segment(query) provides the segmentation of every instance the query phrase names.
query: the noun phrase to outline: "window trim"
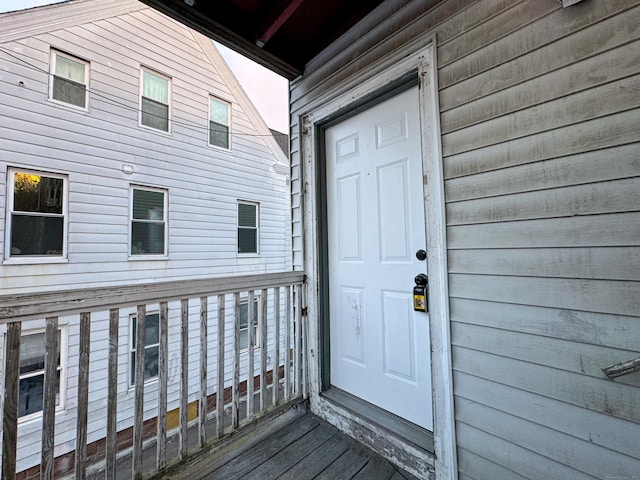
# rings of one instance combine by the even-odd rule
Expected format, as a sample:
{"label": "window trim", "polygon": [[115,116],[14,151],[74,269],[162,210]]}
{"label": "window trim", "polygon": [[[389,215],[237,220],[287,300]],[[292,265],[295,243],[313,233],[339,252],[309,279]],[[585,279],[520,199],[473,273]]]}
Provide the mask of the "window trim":
{"label": "window trim", "polygon": [[[131,184],[129,197],[129,224],[128,256],[129,260],[164,260],[168,259],[169,236],[168,232],[169,228],[168,213],[168,201],[169,193],[168,189],[141,185],[135,184]],[[132,227],[134,220],[139,222],[143,219],[133,219],[134,209],[134,190],[142,190],[163,193],[163,214],[164,234],[164,253],[152,253],[148,254],[140,253],[132,254],[132,248],[133,238]]]}
{"label": "window trim", "polygon": [[[260,255],[260,202],[247,201],[238,199],[236,209],[236,254],[240,257],[255,257]],[[256,252],[239,252],[239,235],[240,229],[254,229],[256,232]],[[251,227],[241,226],[239,224],[240,210],[239,206],[242,205],[252,205],[256,207],[256,224],[255,228]]]}
{"label": "window trim", "polygon": [[[151,131],[167,135],[171,135],[172,131],[172,77],[150,68],[141,65],[139,74],[138,123],[138,127]],[[142,123],[143,113],[142,105],[144,85],[144,71],[167,80],[167,130],[158,129]]]}
{"label": "window trim", "polygon": [[[26,168],[14,167],[7,167],[5,235],[5,247],[3,264],[33,264],[56,263],[67,263],[68,259],[68,225],[69,215],[68,208],[69,180],[68,175],[64,174],[34,170]],[[62,214],[44,214],[36,212],[24,212],[27,214],[36,214],[32,216],[48,216],[57,217],[62,216],[63,222],[62,255],[35,255],[23,256],[11,254],[11,239],[13,227],[12,217],[14,212],[14,191],[15,173],[22,173],[30,175],[37,175],[43,177],[58,178],[63,180],[63,189]]]}
{"label": "window trim", "polygon": [[[67,396],[68,362],[68,325],[64,324],[58,324],[58,330],[60,333],[60,366],[58,367],[60,372],[59,389],[58,395],[59,401],[55,408],[55,413],[66,412]],[[40,419],[44,413],[42,409],[36,412],[18,417],[18,424],[26,423],[36,419]],[[42,328],[32,328],[21,331],[21,341],[23,336],[44,333],[46,333],[46,328]],[[19,375],[18,383],[23,378],[35,376],[32,371],[27,375]],[[6,332],[4,344],[6,350]],[[44,374],[44,366],[43,371]]]}
{"label": "window trim", "polygon": [[[50,61],[49,84],[48,100],[54,103],[81,111],[88,112],[89,110],[89,91],[90,69],[90,62],[81,58],[61,51],[56,49],[52,48],[50,52]],[[79,106],[65,101],[53,98],[55,73],[58,55],[85,65],[84,71],[85,77],[84,83],[85,89],[85,103],[84,107]]]}
{"label": "window trim", "polygon": [[[128,375],[127,384],[129,389],[135,388],[135,382],[133,377],[135,376],[135,368],[133,362],[136,350],[136,339],[134,339],[133,328],[137,318],[137,312],[129,314],[129,335],[128,358],[127,362],[128,368]],[[162,339],[160,335],[160,311],[153,309],[145,312],[145,316],[158,315],[158,344],[145,345],[145,351],[149,348],[157,346],[158,348],[158,356],[160,353],[161,341]],[[160,370],[156,376],[144,380],[144,385],[155,383],[159,380]]]}
{"label": "window trim", "polygon": [[[208,146],[214,148],[219,149],[225,151],[232,151],[232,104],[231,102],[214,95],[209,95],[208,115],[207,136],[208,136],[207,140]],[[219,146],[211,143],[211,101],[216,101],[223,104],[226,104],[228,108],[227,113],[227,122],[226,126],[228,130],[227,137],[228,147]]]}

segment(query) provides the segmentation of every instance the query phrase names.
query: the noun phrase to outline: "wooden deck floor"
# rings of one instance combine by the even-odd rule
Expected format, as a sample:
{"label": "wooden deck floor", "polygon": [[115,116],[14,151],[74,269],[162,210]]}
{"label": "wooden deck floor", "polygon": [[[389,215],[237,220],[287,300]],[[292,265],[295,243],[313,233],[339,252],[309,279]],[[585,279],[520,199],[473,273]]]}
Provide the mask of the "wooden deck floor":
{"label": "wooden deck floor", "polygon": [[230,454],[221,459],[219,455],[212,455],[210,459],[201,457],[198,461],[182,467],[179,472],[172,471],[171,479],[198,480],[204,479],[245,480],[308,480],[315,479],[338,480],[418,480],[406,472],[402,471],[342,433],[329,424],[310,414],[305,414],[266,436],[258,443],[246,448],[237,448]]}

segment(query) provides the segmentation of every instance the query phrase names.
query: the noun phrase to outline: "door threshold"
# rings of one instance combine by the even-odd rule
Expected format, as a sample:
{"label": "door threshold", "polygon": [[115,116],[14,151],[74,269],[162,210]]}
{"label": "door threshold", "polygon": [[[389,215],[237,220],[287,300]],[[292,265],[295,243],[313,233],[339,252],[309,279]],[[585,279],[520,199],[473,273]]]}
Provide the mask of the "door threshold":
{"label": "door threshold", "polygon": [[386,430],[406,442],[409,442],[420,449],[434,454],[434,447],[433,432],[419,426],[336,387],[332,387],[320,394],[322,396],[356,416],[361,418]]}

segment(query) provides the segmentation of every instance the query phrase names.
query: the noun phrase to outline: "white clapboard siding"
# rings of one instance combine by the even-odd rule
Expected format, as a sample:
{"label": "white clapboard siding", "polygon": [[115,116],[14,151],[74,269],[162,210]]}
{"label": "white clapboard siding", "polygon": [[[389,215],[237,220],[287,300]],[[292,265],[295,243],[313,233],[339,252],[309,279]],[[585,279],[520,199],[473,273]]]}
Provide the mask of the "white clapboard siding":
{"label": "white clapboard siding", "polygon": [[[7,168],[14,167],[68,174],[68,262],[42,265],[0,265],[0,288],[3,294],[57,290],[206,277],[276,272],[292,270],[289,179],[274,169],[274,165],[288,162],[264,123],[209,40],[138,2],[130,0],[78,1],[0,15],[0,57],[3,67],[0,79],[0,250],[4,260]],[[129,205],[131,184],[163,188],[168,191],[168,259],[159,261],[129,260]],[[105,437],[107,408],[106,402],[109,312],[94,312],[91,321],[91,350],[88,443]],[[89,100],[87,112],[48,101],[48,76],[51,47],[90,61]],[[171,77],[171,132],[167,134],[138,127],[139,79],[141,65]],[[68,325],[68,376],[66,388],[66,410],[56,415],[56,455],[75,450],[79,329],[77,316],[60,319],[60,325]],[[130,384],[130,316],[136,309],[121,309],[119,331],[118,431],[131,427],[134,420],[134,392]],[[260,256],[237,256],[237,200],[260,203]],[[178,358],[180,350],[180,302],[169,302],[169,373],[168,409],[180,407],[180,380]],[[231,151],[208,146],[208,103],[211,94],[231,103]],[[40,463],[40,419],[19,424],[18,472]],[[199,299],[190,301],[189,352],[189,401],[199,400]],[[217,389],[215,363],[217,356],[217,298],[209,298],[209,395]],[[232,384],[233,302],[228,297],[225,342],[225,387]],[[144,419],[156,417],[158,384],[151,382],[145,388]],[[241,381],[247,377],[247,354],[241,354]],[[270,356],[275,344],[272,330],[266,336]],[[124,164],[134,166],[135,174],[127,175],[121,171]],[[255,372],[259,371],[260,357],[255,355]],[[149,305],[148,312],[159,308]]]}
{"label": "white clapboard siding", "polygon": [[314,242],[312,230],[303,231],[303,187],[312,153],[302,151],[303,127],[299,118],[375,73],[388,57],[407,55],[435,34],[445,190],[450,301],[459,478],[467,480],[539,478],[590,479],[635,477],[640,470],[638,401],[640,390],[638,373],[608,381],[601,368],[640,356],[640,129],[640,3],[636,0],[584,1],[565,9],[556,0],[496,0],[419,2],[385,2],[378,11],[307,65],[303,76],[291,83],[292,202],[294,266],[303,266],[303,242]]}

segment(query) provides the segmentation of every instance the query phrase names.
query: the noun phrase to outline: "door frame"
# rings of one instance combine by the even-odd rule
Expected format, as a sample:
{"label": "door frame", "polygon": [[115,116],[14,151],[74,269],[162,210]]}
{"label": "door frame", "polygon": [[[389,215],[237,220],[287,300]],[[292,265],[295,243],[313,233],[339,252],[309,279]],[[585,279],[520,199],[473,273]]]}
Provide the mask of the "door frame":
{"label": "door frame", "polygon": [[[422,149],[427,250],[427,262],[429,274],[429,307],[430,319],[432,394],[434,421],[434,442],[435,458],[420,458],[416,468],[435,466],[436,480],[457,479],[457,461],[456,450],[447,269],[444,190],[444,178],[441,149],[435,40],[433,35],[426,44],[415,47],[411,55],[399,53],[365,69],[357,78],[351,79],[325,95],[321,102],[314,102],[317,106],[301,117],[301,166],[304,268],[307,275],[308,355],[310,402],[312,411],[350,433],[351,428],[346,413],[335,409],[321,394],[330,384],[329,367],[328,268],[326,249],[326,203],[322,198],[327,184],[324,172],[324,130],[329,126],[347,118],[417,83],[420,96],[420,134]],[[397,454],[418,455],[406,445],[399,444]]]}

